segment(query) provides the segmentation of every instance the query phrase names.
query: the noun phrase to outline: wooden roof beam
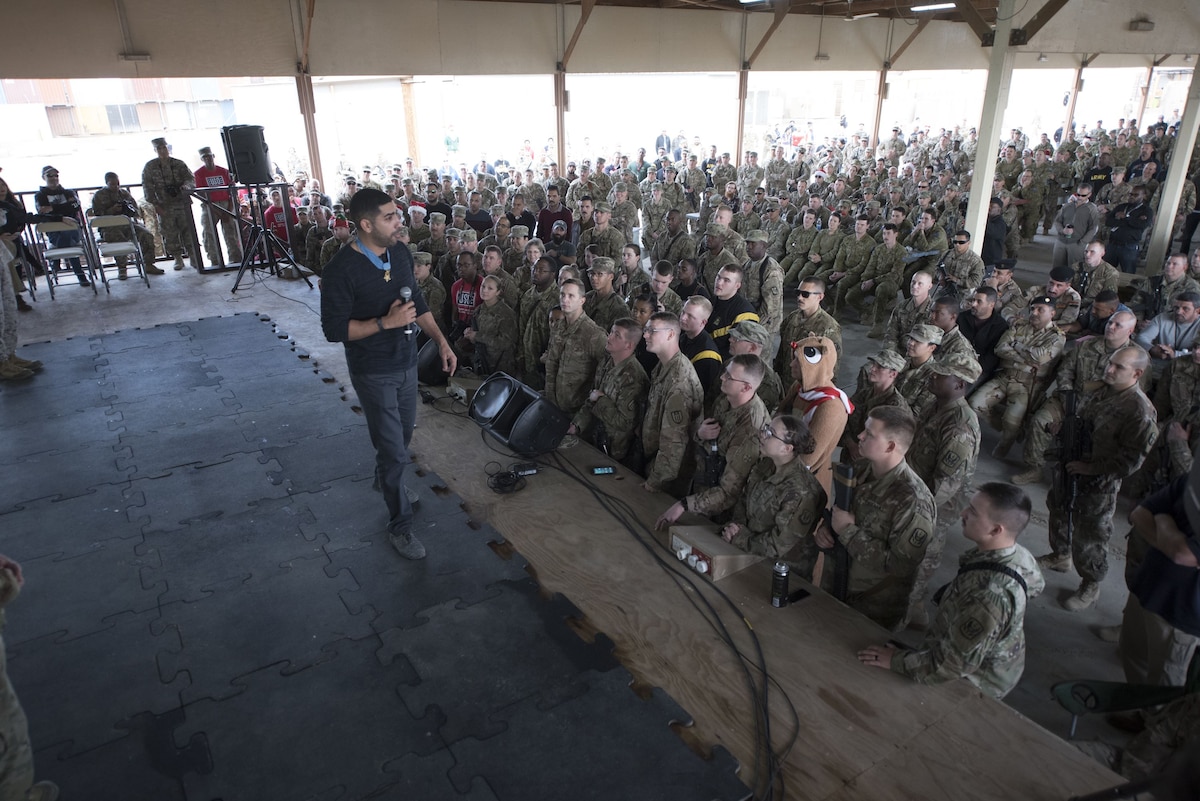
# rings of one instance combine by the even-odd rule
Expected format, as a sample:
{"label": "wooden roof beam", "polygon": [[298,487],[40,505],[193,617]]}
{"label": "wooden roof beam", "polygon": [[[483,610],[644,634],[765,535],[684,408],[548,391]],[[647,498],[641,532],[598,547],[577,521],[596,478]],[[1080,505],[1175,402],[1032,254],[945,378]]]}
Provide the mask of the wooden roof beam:
{"label": "wooden roof beam", "polygon": [[743,69],[750,69],[765,47],[767,43],[783,22],[791,8],[791,0],[775,0],[776,4],[773,21],[754,50],[743,65]]}
{"label": "wooden roof beam", "polygon": [[923,31],[930,21],[930,17],[922,17],[915,28],[884,64],[885,69],[892,69],[895,63],[903,54],[919,34]]}
{"label": "wooden roof beam", "polygon": [[564,72],[584,27],[589,19],[590,15],[596,4],[597,0],[582,0],[581,5],[581,16],[571,38],[568,43],[557,69]]}
{"label": "wooden roof beam", "polygon": [[991,27],[984,19],[974,6],[971,0],[954,0],[957,10],[979,39],[983,46],[990,46],[994,36],[994,32]]}
{"label": "wooden roof beam", "polygon": [[1069,0],[1048,0],[1029,20],[1023,28],[1014,28],[1010,35],[1010,46],[1020,46],[1025,45],[1066,5]]}

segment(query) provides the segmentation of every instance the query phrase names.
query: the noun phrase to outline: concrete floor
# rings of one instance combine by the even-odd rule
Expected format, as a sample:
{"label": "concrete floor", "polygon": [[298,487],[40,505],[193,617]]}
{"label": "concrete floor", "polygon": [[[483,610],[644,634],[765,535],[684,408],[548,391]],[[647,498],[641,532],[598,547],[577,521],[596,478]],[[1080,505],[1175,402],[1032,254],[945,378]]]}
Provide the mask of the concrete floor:
{"label": "concrete floor", "polygon": [[[199,273],[189,268],[175,273],[168,262],[159,262],[168,273],[151,277],[150,288],[137,281],[113,282],[109,295],[101,288],[98,297],[66,276],[53,302],[43,290],[33,311],[18,316],[21,343],[56,340],[244,312],[268,314],[283,332],[311,354],[312,361],[336,377],[344,393],[352,395],[341,346],[326,342],[319,326],[319,291],[300,280],[278,278],[262,273],[247,273],[237,293],[231,292],[236,272]],[[1123,679],[1114,645],[1101,642],[1089,631],[1092,627],[1119,623],[1126,593],[1123,583],[1125,518],[1132,505],[1123,498],[1118,506],[1110,571],[1097,606],[1078,614],[1067,613],[1057,601],[1077,586],[1077,575],[1049,573],[1046,592],[1031,602],[1027,617],[1028,659],[1024,679],[1006,701],[1015,709],[1062,737],[1067,735],[1070,717],[1050,699],[1049,688],[1055,683],[1072,678]],[[1023,250],[1016,277],[1025,285],[1045,281],[1050,255],[1050,239],[1041,237]],[[1027,487],[1034,502],[1035,517],[1022,541],[1035,555],[1048,551],[1045,498],[1047,485]],[[986,427],[975,481],[1006,480],[1021,468],[1014,460],[1003,464],[989,455],[998,435]],[[851,381],[867,354],[875,351],[878,343],[865,337],[866,327],[850,323],[844,331],[846,361],[856,369],[839,371]],[[949,581],[957,568],[957,558],[968,545],[955,528],[947,543],[943,562],[932,587]],[[1077,737],[1121,744],[1128,738],[1098,719],[1081,720]]]}

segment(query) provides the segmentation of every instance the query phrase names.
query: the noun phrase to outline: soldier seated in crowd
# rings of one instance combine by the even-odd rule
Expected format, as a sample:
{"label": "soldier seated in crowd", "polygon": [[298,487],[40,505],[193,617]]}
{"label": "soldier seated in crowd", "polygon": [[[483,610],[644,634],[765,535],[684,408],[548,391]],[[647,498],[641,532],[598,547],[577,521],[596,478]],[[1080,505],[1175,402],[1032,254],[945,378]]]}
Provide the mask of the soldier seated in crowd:
{"label": "soldier seated in crowd", "polygon": [[842,463],[851,463],[860,457],[858,444],[859,436],[864,430],[866,419],[872,409],[882,406],[893,406],[909,410],[907,403],[896,387],[896,379],[905,366],[905,359],[893,350],[883,350],[867,357],[864,376],[860,375],[858,390],[850,398],[853,411],[849,415],[840,443],[842,448],[841,459]]}
{"label": "soldier seated in crowd", "polygon": [[930,379],[935,355],[942,341],[943,332],[936,326],[929,324],[916,324],[908,334],[906,351],[907,364],[898,380],[898,390],[905,399],[915,417],[922,420],[936,400],[930,388]]}
{"label": "soldier seated in crowd", "polygon": [[851,510],[833,507],[831,524],[821,524],[814,535],[819,546],[828,550],[840,541],[849,555],[847,604],[889,630],[900,630],[908,623],[911,599],[924,591],[918,582],[934,530],[935,513],[931,492],[905,461],[916,428],[912,413],[896,407],[876,407],[868,417],[859,441],[862,459],[856,469],[857,482]]}
{"label": "soldier seated in crowd", "polygon": [[806,466],[803,456],[812,454],[816,444],[803,421],[794,415],[779,415],[763,426],[757,439],[759,458],[749,474],[744,492],[739,495],[732,511],[731,520],[720,532],[724,539],[747,552],[762,555],[776,561],[785,561],[796,574],[807,580],[812,579],[818,551],[813,534],[826,505],[826,494]]}
{"label": "soldier seated in crowd", "polygon": [[1019,438],[1029,405],[1037,398],[1065,344],[1065,337],[1053,323],[1054,298],[1047,296],[1034,299],[1030,305],[1028,320],[1017,320],[1002,336],[994,352],[1001,362],[998,376],[981,386],[972,396],[971,407],[1001,432],[1001,439],[993,451],[992,456],[1003,459]]}
{"label": "soldier seated in crowd", "polygon": [[[138,206],[129,192],[121,187],[118,175],[114,172],[107,172],[105,176],[105,187],[97,191],[92,197],[92,212],[98,216],[105,215],[118,215],[128,217],[133,221],[133,228],[143,257],[146,274],[161,275],[165,272],[155,265],[155,245],[153,235],[140,221]],[[128,241],[130,234],[127,229],[115,226],[101,230],[101,239],[106,242]],[[115,259],[118,270],[118,279],[123,280],[127,278],[127,257],[118,255]]]}
{"label": "soldier seated in crowd", "polygon": [[455,346],[460,364],[469,365],[478,376],[487,376],[495,372],[515,373],[517,365],[517,323],[515,314],[512,309],[502,298],[502,282],[494,275],[488,275],[482,279],[479,292],[481,302],[475,309],[470,323]]}
{"label": "soldier seated in crowd", "polygon": [[980,286],[966,301],[968,309],[958,314],[957,319],[958,330],[972,347],[982,370],[978,382],[985,382],[990,380],[999,366],[999,359],[995,353],[995,349],[1004,333],[1009,327],[1007,322],[996,312],[997,296],[996,290],[989,286]]}
{"label": "soldier seated in crowd", "polygon": [[919,646],[915,648],[897,647],[892,644],[871,646],[857,653],[861,663],[895,672],[924,684],[935,684],[963,678],[991,697],[1002,698],[1016,686],[1023,672],[1026,652],[1023,623],[1028,601],[1042,592],[1046,583],[1030,552],[1016,541],[1030,520],[1032,505],[1027,495],[1014,486],[994,482],[981,485],[961,514],[963,536],[974,546],[961,556],[956,578],[936,593],[937,614]]}
{"label": "soldier seated in crowd", "polygon": [[612,324],[605,343],[606,357],[596,372],[592,387],[583,406],[575,416],[568,433],[575,434],[598,447],[612,457],[636,470],[641,470],[642,454],[632,454],[636,430],[640,426],[649,388],[649,376],[634,355],[643,333],[642,326],[633,318],[623,317]]}
{"label": "soldier seated in crowd", "polygon": [[797,308],[786,317],[781,327],[781,344],[775,357],[775,369],[781,376],[790,375],[790,364],[794,357],[791,344],[811,336],[825,337],[832,341],[839,357],[841,356],[842,332],[840,323],[820,306],[825,294],[826,285],[820,278],[805,278],[800,284],[797,295]]}
{"label": "soldier seated in crowd", "polygon": [[1111,290],[1104,290],[1096,295],[1089,307],[1084,308],[1076,321],[1062,328],[1069,341],[1077,339],[1102,335],[1107,327],[1108,322],[1115,313],[1122,311],[1132,313],[1128,306],[1120,302],[1118,292]]}

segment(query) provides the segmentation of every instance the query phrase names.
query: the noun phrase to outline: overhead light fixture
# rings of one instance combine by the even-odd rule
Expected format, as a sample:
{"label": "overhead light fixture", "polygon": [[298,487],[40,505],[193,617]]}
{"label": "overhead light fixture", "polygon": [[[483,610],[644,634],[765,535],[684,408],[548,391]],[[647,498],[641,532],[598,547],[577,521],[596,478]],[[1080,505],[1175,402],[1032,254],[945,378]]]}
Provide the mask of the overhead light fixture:
{"label": "overhead light fixture", "polygon": [[1130,31],[1137,32],[1148,32],[1153,31],[1155,27],[1155,23],[1147,17],[1143,16],[1135,19],[1130,22],[1128,27]]}
{"label": "overhead light fixture", "polygon": [[934,4],[930,4],[910,7],[911,12],[930,12],[948,10],[956,8],[956,3],[938,3]]}
{"label": "overhead light fixture", "polygon": [[149,53],[134,53],[122,53],[118,54],[119,60],[129,62],[151,62],[151,57]]}
{"label": "overhead light fixture", "polygon": [[814,56],[814,60],[819,61],[828,61],[830,57],[827,53],[819,52]]}
{"label": "overhead light fixture", "polygon": [[1044,63],[1048,61],[1048,57],[1044,53],[1040,53],[1038,56],[1038,62]]}

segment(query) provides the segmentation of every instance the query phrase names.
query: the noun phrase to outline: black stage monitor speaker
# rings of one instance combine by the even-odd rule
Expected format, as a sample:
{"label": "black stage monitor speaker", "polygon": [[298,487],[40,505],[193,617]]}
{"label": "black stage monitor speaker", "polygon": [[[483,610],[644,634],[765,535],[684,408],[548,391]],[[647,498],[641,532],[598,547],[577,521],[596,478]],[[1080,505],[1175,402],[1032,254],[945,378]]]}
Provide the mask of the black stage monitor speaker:
{"label": "black stage monitor speaker", "polygon": [[529,387],[505,373],[494,373],[477,389],[469,410],[470,416],[487,432],[518,454],[530,456],[547,452],[556,448],[565,436],[572,420],[566,414]]}
{"label": "black stage monitor speaker", "polygon": [[423,332],[419,336],[425,339],[424,344],[420,346],[418,353],[418,383],[428,386],[446,386],[450,375],[444,371],[438,345],[434,340],[428,338]]}
{"label": "black stage monitor speaker", "polygon": [[273,180],[269,150],[263,135],[263,127],[255,125],[236,125],[222,128],[222,134],[230,169],[238,182],[245,184],[270,184]]}

